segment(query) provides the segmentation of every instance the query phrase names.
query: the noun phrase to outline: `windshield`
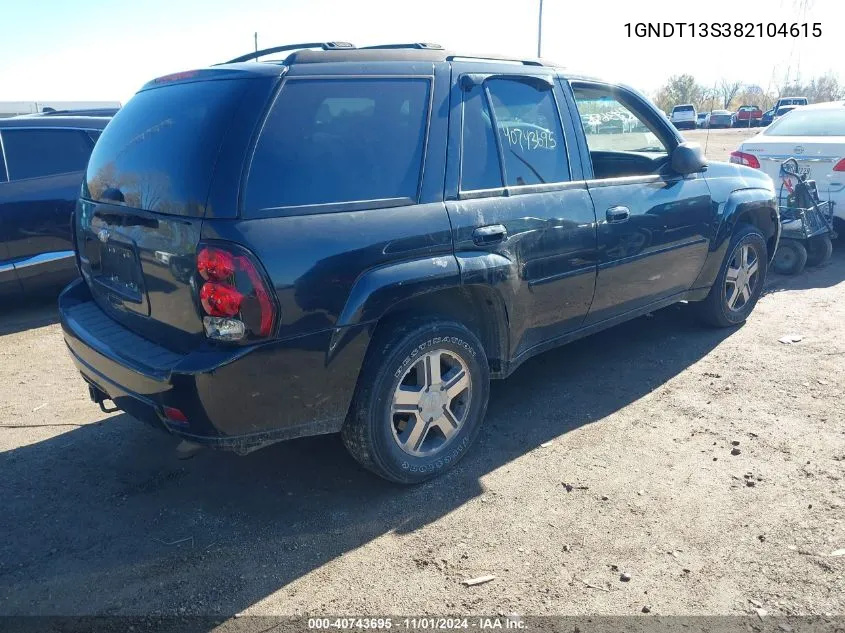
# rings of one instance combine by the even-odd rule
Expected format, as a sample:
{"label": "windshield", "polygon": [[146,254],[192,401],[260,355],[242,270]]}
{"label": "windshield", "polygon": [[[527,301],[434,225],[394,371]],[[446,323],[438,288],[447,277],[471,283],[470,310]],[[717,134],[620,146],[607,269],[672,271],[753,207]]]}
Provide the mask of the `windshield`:
{"label": "windshield", "polygon": [[[840,108],[818,109],[793,109],[788,116],[779,119],[762,133],[767,136],[845,136],[845,106]],[[778,114],[782,114],[779,109]]]}

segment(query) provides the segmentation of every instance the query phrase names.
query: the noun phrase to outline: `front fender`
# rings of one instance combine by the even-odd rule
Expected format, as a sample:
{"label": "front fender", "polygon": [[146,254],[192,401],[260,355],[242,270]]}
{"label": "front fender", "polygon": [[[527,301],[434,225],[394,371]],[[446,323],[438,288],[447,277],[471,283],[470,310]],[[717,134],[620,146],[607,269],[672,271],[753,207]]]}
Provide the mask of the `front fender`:
{"label": "front fender", "polygon": [[761,188],[750,188],[733,191],[726,199],[719,214],[719,222],[710,248],[710,252],[692,290],[707,290],[712,286],[718,274],[737,224],[740,220],[749,222],[760,228],[769,244],[773,245],[769,253],[770,262],[774,255],[781,232],[777,202],[773,192],[769,189]]}

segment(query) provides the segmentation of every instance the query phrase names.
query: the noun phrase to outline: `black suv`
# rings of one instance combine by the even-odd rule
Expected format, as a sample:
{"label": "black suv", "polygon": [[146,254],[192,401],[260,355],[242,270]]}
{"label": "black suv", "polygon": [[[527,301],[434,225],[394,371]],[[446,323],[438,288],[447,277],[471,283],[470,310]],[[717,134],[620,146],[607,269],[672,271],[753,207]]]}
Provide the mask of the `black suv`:
{"label": "black suv", "polygon": [[64,286],[78,274],[74,260],[71,226],[71,217],[77,202],[85,168],[97,138],[110,119],[86,116],[51,115],[0,119],[0,297],[9,300],[31,291]]}
{"label": "black suv", "polygon": [[[77,254],[82,276],[59,297],[66,343],[96,402],[110,399],[122,410],[191,442],[243,452],[297,436],[339,432],[352,455],[371,471],[396,482],[417,482],[446,470],[465,454],[478,432],[487,406],[490,378],[506,378],[528,357],[681,300],[698,301],[702,316],[719,327],[745,321],[760,295],[780,231],[772,181],[758,170],[722,163],[707,165],[697,147],[686,144],[659,110],[634,90],[536,62],[459,56],[428,44],[357,49],[347,44],[306,45],[259,52],[298,48],[281,62],[232,62],[150,81],[114,118],[92,154],[76,215]],[[585,134],[580,114],[619,122]]]}

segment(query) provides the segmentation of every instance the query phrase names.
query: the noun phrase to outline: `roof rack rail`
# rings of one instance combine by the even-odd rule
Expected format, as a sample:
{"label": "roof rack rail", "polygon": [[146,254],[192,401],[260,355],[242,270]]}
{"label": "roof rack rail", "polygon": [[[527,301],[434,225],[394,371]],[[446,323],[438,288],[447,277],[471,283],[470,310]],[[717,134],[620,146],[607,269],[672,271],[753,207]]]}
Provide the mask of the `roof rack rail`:
{"label": "roof rack rail", "polygon": [[226,64],[243,62],[258,58],[262,56],[278,52],[302,49],[320,48],[323,50],[353,49],[357,47],[348,42],[334,41],[332,42],[322,42],[294,44],[280,46],[254,51],[227,61],[222,63]]}
{"label": "roof rack rail", "polygon": [[30,117],[43,117],[64,116],[87,117],[113,117],[121,107],[76,108],[74,109],[55,109],[48,107],[39,112],[29,113],[17,116]]}
{"label": "roof rack rail", "polygon": [[435,50],[444,50],[442,45],[428,42],[417,42],[415,43],[408,43],[386,44],[366,46],[360,48],[369,50],[376,49],[382,50],[385,49],[412,49]]}
{"label": "roof rack rail", "polygon": [[520,63],[529,66],[537,66],[542,67],[546,65],[539,59],[528,59],[514,58],[506,56],[492,55],[477,55],[453,54],[446,57],[446,61],[475,60],[486,61],[484,60],[494,61]]}

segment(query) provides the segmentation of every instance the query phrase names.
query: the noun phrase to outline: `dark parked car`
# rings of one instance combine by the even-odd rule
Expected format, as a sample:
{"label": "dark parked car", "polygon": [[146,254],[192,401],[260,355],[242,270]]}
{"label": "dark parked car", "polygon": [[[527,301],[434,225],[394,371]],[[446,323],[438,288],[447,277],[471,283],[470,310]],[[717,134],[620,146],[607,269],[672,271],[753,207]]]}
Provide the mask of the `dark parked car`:
{"label": "dark parked car", "polygon": [[[113,119],[92,153],[76,215],[76,243],[82,276],[59,297],[66,344],[96,403],[108,399],[134,416],[191,442],[246,452],[282,439],[340,431],[348,449],[364,466],[393,481],[412,483],[442,473],[468,452],[486,412],[490,378],[504,378],[535,354],[682,300],[694,301],[707,322],[728,328],[746,320],[762,291],[768,263],[780,235],[772,181],[756,169],[706,161],[647,99],[633,90],[531,61],[518,62],[457,56],[430,44],[357,49],[348,45],[301,45],[282,62],[234,62],[159,78],[146,85]],[[607,132],[585,132],[578,113],[627,112],[637,123]]]}
{"label": "dark parked car", "polygon": [[760,126],[766,127],[772,123],[775,113],[775,109],[773,108],[763,113],[763,115],[761,119]]}
{"label": "dark parked car", "polygon": [[62,287],[77,275],[71,230],[71,217],[78,199],[84,171],[97,138],[110,119],[93,117],[39,116],[0,119],[0,296],[7,299],[37,290]]}

